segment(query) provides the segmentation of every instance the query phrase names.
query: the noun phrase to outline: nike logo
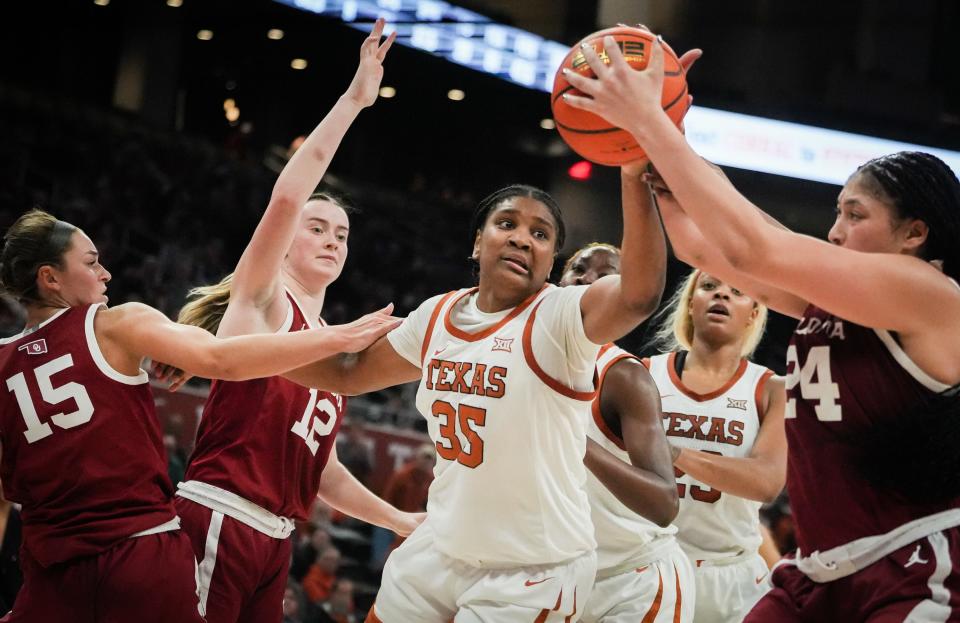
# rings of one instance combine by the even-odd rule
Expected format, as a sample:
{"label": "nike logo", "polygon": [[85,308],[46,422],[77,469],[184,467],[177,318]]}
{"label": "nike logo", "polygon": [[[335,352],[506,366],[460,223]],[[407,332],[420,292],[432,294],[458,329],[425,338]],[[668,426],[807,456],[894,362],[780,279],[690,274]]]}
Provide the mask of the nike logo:
{"label": "nike logo", "polygon": [[536,581],[527,580],[525,583],[525,586],[528,587],[542,583],[550,579],[552,579],[552,577],[549,577]]}
{"label": "nike logo", "polygon": [[448,344],[445,344],[442,346],[433,353],[434,355],[435,356],[442,352],[447,348]]}
{"label": "nike logo", "polygon": [[641,573],[645,571],[649,568],[649,565],[645,565],[645,566],[638,568],[634,569],[637,573]]}
{"label": "nike logo", "polygon": [[755,579],[756,584],[758,585],[762,583],[766,578],[768,574],[763,574]]}

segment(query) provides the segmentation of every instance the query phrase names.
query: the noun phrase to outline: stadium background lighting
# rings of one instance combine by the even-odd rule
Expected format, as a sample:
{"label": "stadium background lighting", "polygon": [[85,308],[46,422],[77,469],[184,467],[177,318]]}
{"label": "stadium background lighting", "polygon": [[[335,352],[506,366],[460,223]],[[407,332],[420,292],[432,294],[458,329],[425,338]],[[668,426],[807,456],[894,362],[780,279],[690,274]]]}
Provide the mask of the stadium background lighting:
{"label": "stadium background lighting", "polygon": [[[321,15],[339,19],[352,28],[369,33],[377,17],[384,17],[388,23],[384,35],[396,30],[398,43],[427,52],[453,62],[532,89],[551,92],[554,74],[570,47],[517,28],[498,23],[479,13],[438,0],[274,0],[279,3]],[[902,150],[926,151],[940,157],[960,175],[960,152],[695,106],[687,114],[685,122],[687,138],[696,151],[717,164],[830,184],[843,184],[857,166],[874,157]]]}

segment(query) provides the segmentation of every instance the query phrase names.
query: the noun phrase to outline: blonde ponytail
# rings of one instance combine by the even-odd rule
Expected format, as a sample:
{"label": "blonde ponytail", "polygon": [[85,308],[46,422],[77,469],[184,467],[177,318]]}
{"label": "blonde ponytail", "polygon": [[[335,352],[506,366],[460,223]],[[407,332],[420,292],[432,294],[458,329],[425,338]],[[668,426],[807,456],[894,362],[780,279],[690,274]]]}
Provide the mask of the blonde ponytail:
{"label": "blonde ponytail", "polygon": [[177,321],[181,323],[200,327],[216,335],[220,323],[229,303],[233,273],[229,273],[217,284],[197,287],[190,290],[188,294],[188,301],[180,310]]}

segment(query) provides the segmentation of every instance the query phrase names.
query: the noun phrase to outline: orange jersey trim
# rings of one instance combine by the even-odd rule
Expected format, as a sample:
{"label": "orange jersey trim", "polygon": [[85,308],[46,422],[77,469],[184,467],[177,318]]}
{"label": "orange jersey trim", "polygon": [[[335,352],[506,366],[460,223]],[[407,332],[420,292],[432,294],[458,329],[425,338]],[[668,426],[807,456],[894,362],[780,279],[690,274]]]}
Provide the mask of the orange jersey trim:
{"label": "orange jersey trim", "polygon": [[669,377],[675,386],[684,394],[690,398],[698,402],[704,402],[717,398],[725,393],[743,376],[746,371],[748,364],[747,359],[741,359],[739,367],[727,382],[721,387],[714,391],[704,394],[697,393],[685,386],[676,371],[675,366],[676,352],[671,352],[668,357],[667,366]]}
{"label": "orange jersey trim", "polygon": [[466,332],[454,326],[450,317],[453,309],[462,299],[477,291],[479,288],[472,288],[457,298],[449,307],[444,315],[444,324],[445,328],[449,334],[459,339],[469,342],[473,342],[481,340],[495,333],[529,307],[546,286],[545,284],[542,288],[530,296],[518,305],[506,316],[500,321],[491,327],[475,333]]}
{"label": "orange jersey trim", "polygon": [[[621,451],[626,451],[625,444],[621,437],[617,436],[608,426],[602,416],[600,405],[600,401],[604,383],[607,372],[617,363],[625,359],[637,359],[636,356],[630,353],[624,352],[613,359],[605,365],[603,369],[599,371],[599,377],[597,394],[591,405],[591,412],[595,423],[600,431],[608,440],[616,445]],[[598,355],[598,359],[615,345],[611,343],[602,347]]]}
{"label": "orange jersey trim", "polygon": [[673,623],[681,623],[682,603],[682,589],[678,571],[674,563],[674,570],[676,582],[676,588],[675,586],[676,593],[675,608],[674,612]]}
{"label": "orange jersey trim", "polygon": [[580,401],[591,401],[597,396],[599,384],[598,374],[594,373],[594,390],[589,392],[581,392],[568,387],[550,376],[540,367],[534,356],[532,348],[532,332],[537,310],[540,304],[538,303],[533,309],[525,325],[522,338],[522,343],[525,360],[535,375],[549,387],[563,396]]}
{"label": "orange jersey trim", "polygon": [[658,566],[658,582],[659,580],[658,590],[654,599],[649,609],[642,619],[641,623],[653,623],[657,617],[660,610],[663,594],[663,575]]}
{"label": "orange jersey trim", "polygon": [[438,303],[432,313],[425,333],[421,349],[421,368],[423,365],[423,361],[424,361],[437,319],[445,304],[457,291],[451,291],[446,294]]}
{"label": "orange jersey trim", "polygon": [[759,423],[762,425],[767,410],[762,408],[763,404],[763,392],[767,382],[775,373],[771,370],[766,370],[757,383],[754,396],[758,419]]}

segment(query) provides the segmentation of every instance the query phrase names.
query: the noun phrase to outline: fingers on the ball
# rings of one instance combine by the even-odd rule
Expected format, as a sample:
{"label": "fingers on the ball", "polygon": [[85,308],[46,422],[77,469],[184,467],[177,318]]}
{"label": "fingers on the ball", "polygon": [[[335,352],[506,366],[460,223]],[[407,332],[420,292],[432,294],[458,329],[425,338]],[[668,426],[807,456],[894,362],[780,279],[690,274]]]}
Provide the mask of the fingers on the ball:
{"label": "fingers on the ball", "polygon": [[566,103],[575,108],[586,110],[592,112],[594,108],[594,101],[592,98],[574,95],[566,92],[563,97]]}
{"label": "fingers on the ball", "polygon": [[650,58],[648,62],[647,69],[651,69],[656,70],[657,73],[662,73],[664,64],[664,55],[662,45],[662,40],[658,36],[651,47],[651,51]]}
{"label": "fingers on the ball", "polygon": [[585,93],[592,94],[595,92],[598,86],[598,80],[584,76],[575,71],[566,68],[563,73],[565,78],[572,86]]}
{"label": "fingers on the ball", "polygon": [[616,41],[612,36],[608,35],[603,38],[604,49],[610,61],[611,68],[618,67],[628,67],[628,66]]}
{"label": "fingers on the ball", "polygon": [[596,75],[599,77],[608,70],[591,43],[585,43],[581,45],[581,50],[584,57],[588,64]]}
{"label": "fingers on the ball", "polygon": [[688,73],[697,60],[702,57],[703,51],[697,47],[684,53],[679,59],[680,64],[686,74]]}

